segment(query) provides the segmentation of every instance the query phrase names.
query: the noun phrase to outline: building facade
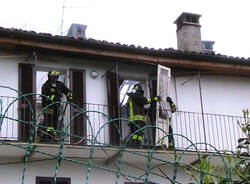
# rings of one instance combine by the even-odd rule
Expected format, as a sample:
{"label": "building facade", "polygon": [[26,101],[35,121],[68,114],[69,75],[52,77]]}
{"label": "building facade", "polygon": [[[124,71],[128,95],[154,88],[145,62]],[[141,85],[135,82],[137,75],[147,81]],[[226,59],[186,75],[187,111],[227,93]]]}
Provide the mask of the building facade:
{"label": "building facade", "polygon": [[[58,176],[57,183],[118,183],[135,182],[171,183],[170,179],[183,183],[189,183],[189,176],[183,167],[174,165],[176,158],[171,157],[184,150],[184,155],[178,158],[181,164],[192,164],[200,158],[199,151],[208,154],[224,150],[236,152],[238,138],[245,137],[237,122],[244,122],[242,110],[250,107],[250,59],[228,57],[213,53],[191,52],[169,49],[157,50],[111,43],[90,39],[82,39],[62,37],[10,29],[0,28],[0,97],[1,101],[0,158],[0,179],[6,183],[35,183],[40,184],[54,181],[54,176]],[[157,93],[157,65],[169,68],[171,72],[169,95],[177,106],[177,112],[172,115],[172,123],[175,141],[175,150],[169,150],[161,147],[160,142],[154,147],[153,141],[159,141],[162,137],[153,138],[152,126],[158,126],[157,122],[152,122],[148,113],[144,144],[151,147],[137,148],[129,148],[127,139],[130,134],[124,109],[127,99],[126,94],[134,84],[140,82],[143,86],[146,97],[154,97]],[[43,120],[41,102],[41,86],[47,79],[47,72],[53,68],[61,72],[59,80],[64,82],[72,91],[75,103],[68,105],[62,120],[64,127],[63,132],[65,136],[55,142],[42,143],[37,141],[37,135],[40,129],[39,125]],[[168,126],[164,126],[155,130],[168,133]],[[218,162],[219,157],[215,157],[212,162]],[[165,125],[169,123],[166,119]]]}

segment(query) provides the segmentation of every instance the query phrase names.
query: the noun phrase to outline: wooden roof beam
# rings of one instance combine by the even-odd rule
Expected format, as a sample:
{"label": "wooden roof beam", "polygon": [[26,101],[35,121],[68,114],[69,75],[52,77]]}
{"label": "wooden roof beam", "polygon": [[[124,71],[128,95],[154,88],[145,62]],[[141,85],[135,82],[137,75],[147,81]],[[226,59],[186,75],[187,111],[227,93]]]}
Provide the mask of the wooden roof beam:
{"label": "wooden roof beam", "polygon": [[233,74],[244,76],[250,76],[250,66],[240,64],[226,63],[222,63],[210,61],[197,61],[181,59],[174,59],[158,56],[151,56],[138,53],[132,53],[120,51],[105,50],[98,48],[90,48],[78,46],[44,42],[31,40],[17,39],[13,39],[4,37],[0,37],[0,44],[9,44],[21,46],[25,46],[41,48],[69,52],[80,54],[89,54],[106,57],[113,57],[119,59],[126,59],[129,61],[134,61],[146,63],[156,64],[160,64],[165,66],[174,67],[179,67],[192,69],[205,70],[216,71],[220,72],[235,75]]}

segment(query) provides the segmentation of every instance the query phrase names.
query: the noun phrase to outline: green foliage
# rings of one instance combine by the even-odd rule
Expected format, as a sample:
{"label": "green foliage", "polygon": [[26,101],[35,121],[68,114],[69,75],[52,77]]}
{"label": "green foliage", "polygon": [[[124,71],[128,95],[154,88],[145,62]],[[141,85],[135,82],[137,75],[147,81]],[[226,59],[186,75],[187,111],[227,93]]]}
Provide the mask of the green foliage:
{"label": "green foliage", "polygon": [[238,148],[240,152],[242,148],[246,150],[248,155],[249,155],[249,151],[250,137],[250,125],[249,114],[249,110],[247,109],[243,109],[244,121],[243,123],[239,122],[239,121],[237,122],[241,129],[245,135],[245,137],[238,139],[238,142],[239,144],[237,148]]}
{"label": "green foliage", "polygon": [[201,158],[201,162],[200,167],[199,164],[196,166],[199,166],[201,170],[203,174],[203,176],[201,176],[202,180],[202,183],[205,184],[209,184],[211,183],[218,184],[221,177],[221,172],[219,172],[220,168],[215,165],[212,165],[212,163],[210,159],[206,159],[203,157]]}
{"label": "green foliage", "polygon": [[[190,173],[191,178],[189,179],[193,179],[198,183],[197,177],[196,179],[195,176],[194,172],[196,172],[200,174],[200,183],[205,184],[234,184],[236,180],[238,182],[236,183],[249,184],[250,184],[249,180],[250,176],[249,152],[250,136],[250,129],[249,112],[248,108],[243,110],[244,118],[244,122],[242,123],[238,121],[237,123],[238,123],[241,129],[245,136],[245,137],[239,139],[238,141],[239,145],[237,146],[238,150],[236,154],[224,152],[223,156],[227,162],[227,166],[223,168],[219,168],[218,166],[212,164],[211,160],[202,156],[201,157],[200,163],[196,164],[195,166],[199,172],[193,170],[191,175]],[[240,149],[243,149],[247,151],[247,152],[242,153]],[[223,170],[225,174],[223,175]],[[234,178],[234,182],[232,178]]]}

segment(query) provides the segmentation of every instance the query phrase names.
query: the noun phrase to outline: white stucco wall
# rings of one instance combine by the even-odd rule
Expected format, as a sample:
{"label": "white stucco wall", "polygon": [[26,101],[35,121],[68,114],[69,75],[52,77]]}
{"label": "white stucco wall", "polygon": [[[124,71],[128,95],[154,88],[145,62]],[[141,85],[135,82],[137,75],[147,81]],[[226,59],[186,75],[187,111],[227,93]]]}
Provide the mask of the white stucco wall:
{"label": "white stucco wall", "polygon": [[[18,89],[18,64],[19,60],[16,58],[0,58],[0,86],[7,86],[16,90]],[[0,88],[0,96],[8,96],[13,97],[17,96],[17,93],[9,89],[4,88]]]}
{"label": "white stucco wall", "polygon": [[[201,75],[201,89],[204,113],[212,113],[233,115],[242,116],[242,109],[246,108],[250,108],[250,96],[250,79],[245,77],[225,76],[205,76]],[[87,103],[107,104],[107,98],[106,79],[105,72],[111,69],[115,64],[101,61],[96,62],[92,61],[77,59],[68,59],[56,57],[38,58],[37,65],[37,70],[47,71],[52,68],[62,70],[67,73],[69,69],[86,69],[86,93]],[[173,77],[171,83],[171,92],[170,92],[172,99],[178,104],[178,110],[193,112],[201,112],[201,106],[198,76],[187,76],[183,77],[176,77],[174,82]],[[0,58],[0,85],[7,86],[18,90],[18,63],[20,62],[24,63],[23,58]],[[125,64],[118,64],[118,70],[119,74],[129,79],[133,78],[147,80],[148,75],[153,68],[149,66],[140,66]],[[16,93],[8,89],[1,88],[0,92],[0,96],[17,96]],[[90,72],[94,70],[98,72],[98,77],[95,79],[90,78]],[[29,63],[35,63],[32,59],[26,62]],[[66,79],[66,84],[68,85],[68,79]],[[112,71],[116,71],[114,67]]]}
{"label": "white stucco wall", "polygon": [[[179,111],[199,112],[201,111],[200,105],[199,90],[198,82],[197,78],[187,77],[176,77],[174,82],[173,78],[172,77],[171,84],[170,95],[177,106]],[[176,85],[175,83],[176,80]]]}
{"label": "white stucco wall", "polygon": [[[24,184],[28,184],[35,183],[37,176],[49,177],[53,177],[55,173],[56,167],[56,160],[49,160],[47,161],[41,161],[28,163],[27,168],[25,173],[25,177]],[[86,183],[87,171],[87,167],[83,165],[67,161],[62,161],[61,166],[58,171],[58,177],[64,177],[71,178],[71,184],[81,184]],[[92,167],[88,180],[88,183],[93,184],[99,183],[106,184],[115,184],[116,178],[116,174],[111,172],[100,169],[100,168],[104,168],[109,170],[117,171],[117,167],[113,164],[107,165],[103,165],[104,161],[97,161],[93,160],[94,164],[99,168]],[[23,163],[18,163],[20,164],[0,165],[0,182],[6,184],[21,184],[22,182],[23,169],[24,165]],[[136,180],[128,176],[129,175],[135,177],[145,176],[146,164],[141,165],[131,163],[128,165],[123,163],[121,166],[121,173],[125,174],[125,176],[120,175],[118,182],[118,184],[124,184],[126,181],[129,182],[128,178],[129,179],[134,182],[141,182],[140,180]],[[149,180],[154,181],[158,183],[172,183],[165,178],[163,174],[160,173],[158,168],[154,167],[156,168],[151,170],[152,174],[149,174]],[[190,176],[186,176],[183,170],[179,168],[177,172],[177,181],[183,184],[188,184],[190,181]],[[173,172],[173,166],[166,166],[161,166],[161,168],[168,176],[172,178]],[[162,177],[157,176],[161,175]]]}
{"label": "white stucco wall", "polygon": [[[101,78],[101,75],[105,72],[105,68],[109,67],[108,63],[101,66],[95,65],[92,64],[94,63],[87,60],[73,59],[57,58],[47,59],[39,59],[38,57],[37,66],[37,70],[46,71],[47,71],[51,69],[56,69],[64,72],[67,73],[67,75],[68,76],[68,70],[71,69],[81,69],[86,71],[86,101],[89,103],[96,103],[105,104],[106,100],[106,87],[105,78]],[[95,79],[91,79],[89,75],[89,74],[92,70],[96,70],[99,74],[97,78]],[[68,77],[67,77],[66,78],[66,85],[69,86],[69,82]],[[98,93],[96,96],[97,92],[97,88],[98,86],[98,91],[102,91],[102,93]]]}
{"label": "white stucco wall", "polygon": [[[46,72],[52,69],[56,69],[62,72],[65,77],[65,84],[69,87],[69,69],[80,69],[85,70],[86,74],[86,103],[96,104],[107,105],[107,88],[106,77],[105,73],[108,71],[116,72],[115,62],[100,61],[95,61],[83,59],[70,58],[50,56],[38,56],[36,62],[34,58],[30,58],[27,62],[24,58],[19,58],[15,57],[11,58],[0,58],[0,76],[3,80],[0,81],[0,85],[5,85],[13,88],[18,90],[18,63],[27,63],[36,65],[36,71]],[[151,68],[147,66],[140,66],[124,64],[118,64],[118,70],[119,74],[124,78],[129,79],[135,79],[144,81],[146,87],[148,75],[151,71]],[[13,121],[11,122],[5,118],[5,119],[1,128],[0,137],[15,138],[17,137],[17,122]],[[97,113],[90,113],[90,121],[89,125],[93,127],[94,134],[96,134],[102,125],[107,122],[107,118]],[[86,110],[91,111],[99,111],[107,115],[108,115],[107,107],[103,108],[103,106],[99,107],[99,109],[97,105],[88,105]],[[17,119],[18,110],[18,105],[16,102],[8,111],[10,117]],[[0,91],[0,96],[7,96],[16,97],[15,92],[11,92],[10,90],[1,88]],[[100,141],[104,143],[104,138],[108,141],[108,126],[106,126],[101,133],[99,137]],[[40,88],[45,80],[43,75],[43,82],[38,74],[36,80],[37,84],[37,93],[41,92]],[[90,76],[90,72],[94,70],[98,72],[97,78],[93,79]],[[5,105],[10,102],[6,97],[2,99],[4,110],[7,106]],[[90,135],[90,126],[88,126],[87,130]],[[146,96],[148,93],[148,89],[145,92]]]}
{"label": "white stucco wall", "polygon": [[[201,75],[200,82],[201,91],[200,92],[198,76],[177,77],[171,81],[171,96],[173,100],[177,105],[179,111],[186,111],[174,113],[172,120],[172,124],[175,134],[180,134],[188,138],[194,143],[204,143],[198,146],[199,149],[205,149],[205,143],[208,143],[220,150],[230,150],[235,151],[238,143],[237,142],[238,139],[244,137],[244,135],[237,122],[244,122],[243,118],[236,117],[238,116],[243,117],[242,109],[250,108],[250,79],[245,77],[208,75],[206,76]],[[177,147],[185,147],[191,144],[186,139],[176,135],[175,142]],[[201,115],[202,110],[201,105],[203,105],[204,116]],[[202,97],[202,102],[201,104],[200,93]]]}
{"label": "white stucco wall", "polygon": [[[0,86],[10,87],[8,88],[0,87],[0,102],[1,114],[4,114],[5,116],[17,119],[17,111],[18,105],[17,101],[10,105],[10,103],[14,101],[15,97],[19,96],[15,90],[18,90],[18,63],[21,58],[18,58],[20,59],[13,57],[15,58],[0,58]],[[9,120],[5,118],[2,123],[2,125],[0,128],[0,137],[4,138],[8,137],[15,140],[17,136],[17,122],[10,120]],[[5,111],[8,106],[9,109],[6,114]],[[14,90],[10,89],[11,88],[15,89]]]}
{"label": "white stucco wall", "polygon": [[[68,73],[69,75],[69,69],[82,69],[86,71],[86,102],[89,103],[105,105],[107,104],[107,88],[105,72],[110,71],[116,72],[115,62],[85,60],[87,59],[80,59],[50,56],[38,56],[38,59],[35,63],[34,58],[32,58],[26,62],[24,58],[0,58],[0,85],[6,85],[15,89],[18,89],[18,62],[36,64],[37,71],[48,71],[51,69],[56,69],[62,71],[66,77],[65,85],[69,86]],[[204,113],[212,113],[238,116],[242,116],[242,109],[246,108],[250,108],[250,79],[245,77],[227,76],[205,76],[201,75],[200,79],[202,100]],[[170,95],[177,106],[179,111],[196,112],[201,113],[201,103],[198,76],[189,76],[172,78],[171,83]],[[117,68],[119,74],[122,78],[142,81],[145,85],[145,88],[148,84],[148,75],[155,72],[156,67],[148,65],[140,65],[119,63]],[[193,131],[186,132],[186,130],[195,129],[199,126],[199,132],[204,132],[204,128],[201,124],[202,123],[201,116],[197,116],[198,121],[197,124],[183,121],[181,114],[174,115],[179,119],[175,127],[175,132],[182,131],[178,132],[192,137]],[[15,138],[17,135],[17,122],[4,120],[1,130],[0,137],[10,137]],[[94,127],[94,134],[96,134],[101,126],[107,122],[107,118],[98,114],[94,115],[91,115],[90,123]],[[0,96],[17,96],[15,92],[1,88],[0,91]],[[17,118],[17,103],[15,103],[8,112],[10,112],[10,116]],[[108,140],[108,129],[107,127],[101,132],[100,141]],[[97,109],[89,105],[87,110],[95,110],[108,114],[107,109]],[[92,79],[89,74],[93,70],[97,71],[98,75],[96,79]],[[205,140],[202,133],[199,136],[201,141]],[[7,102],[6,97],[2,102],[4,107]],[[148,90],[145,90],[145,96],[149,96]],[[214,137],[218,134],[228,137],[222,133],[218,132]],[[205,127],[208,131],[212,128]],[[221,129],[228,129],[222,126]],[[90,128],[87,129],[90,135]],[[212,126],[211,122],[210,124],[206,126]],[[210,141],[216,144],[214,140]],[[186,129],[182,127],[187,127]]]}
{"label": "white stucco wall", "polygon": [[223,114],[230,115],[239,116],[243,116],[242,109],[246,109],[246,108],[250,109],[250,78],[222,76],[201,76],[201,85],[203,97],[204,105],[204,111],[207,112]]}
{"label": "white stucco wall", "polygon": [[[242,109],[250,108],[250,79],[246,77],[226,76],[205,76],[201,75],[200,80],[201,86],[201,90],[203,106],[204,113],[212,113],[228,115],[239,116],[243,116]],[[198,76],[189,76],[185,77],[176,77],[176,91],[175,88],[175,83],[172,78],[171,85],[171,95],[178,106],[178,110],[182,111],[197,112],[201,112],[201,105],[199,85]]]}

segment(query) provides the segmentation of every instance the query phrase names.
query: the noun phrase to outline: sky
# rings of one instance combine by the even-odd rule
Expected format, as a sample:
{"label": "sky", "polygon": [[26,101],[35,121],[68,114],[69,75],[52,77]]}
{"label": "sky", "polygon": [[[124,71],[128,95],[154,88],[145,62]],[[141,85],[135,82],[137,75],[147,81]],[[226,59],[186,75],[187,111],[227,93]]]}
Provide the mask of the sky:
{"label": "sky", "polygon": [[159,49],[172,48],[177,49],[176,29],[176,25],[173,23],[182,12],[188,12],[202,15],[200,19],[201,29],[201,36],[202,40],[215,41],[214,47],[214,51],[219,54],[236,57],[250,58],[249,46],[250,40],[250,15],[249,10],[250,4],[250,0],[154,0],[0,0],[1,4],[0,9],[0,27],[9,28],[14,28],[32,31],[39,33],[49,33],[53,35],[66,35],[71,24],[75,23],[87,25],[86,37],[98,40],[105,40],[109,42]]}

